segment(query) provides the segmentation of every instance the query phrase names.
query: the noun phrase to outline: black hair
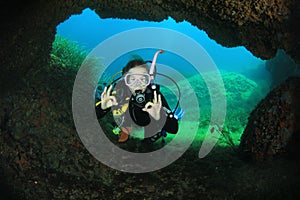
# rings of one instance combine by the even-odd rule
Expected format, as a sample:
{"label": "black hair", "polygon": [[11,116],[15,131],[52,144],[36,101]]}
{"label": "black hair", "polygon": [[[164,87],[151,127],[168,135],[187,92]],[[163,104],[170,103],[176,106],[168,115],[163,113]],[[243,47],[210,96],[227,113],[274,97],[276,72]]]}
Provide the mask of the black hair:
{"label": "black hair", "polygon": [[149,70],[148,67],[145,66],[147,66],[145,61],[142,59],[135,59],[130,61],[125,65],[127,66],[123,67],[122,71],[122,75],[126,74],[129,70],[135,67],[140,66],[144,66],[148,69],[146,70]]}

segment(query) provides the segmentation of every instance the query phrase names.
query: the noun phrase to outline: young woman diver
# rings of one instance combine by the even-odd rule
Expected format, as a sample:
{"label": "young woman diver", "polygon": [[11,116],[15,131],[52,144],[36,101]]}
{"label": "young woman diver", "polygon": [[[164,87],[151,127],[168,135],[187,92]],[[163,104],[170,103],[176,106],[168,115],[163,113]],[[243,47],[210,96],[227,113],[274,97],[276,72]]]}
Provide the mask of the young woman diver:
{"label": "young woman diver", "polygon": [[[112,111],[114,117],[118,122],[119,137],[119,142],[123,142],[127,141],[132,130],[132,125],[136,125],[144,128],[144,141],[149,142],[154,142],[167,132],[169,133],[176,134],[178,130],[178,118],[171,110],[165,98],[159,90],[160,86],[154,83],[156,71],[156,60],[159,53],[163,53],[163,50],[159,50],[154,55],[150,69],[149,68],[146,62],[141,59],[136,59],[129,61],[122,71],[122,77],[114,81],[114,83],[107,87],[105,87],[101,95],[101,100],[96,103],[96,113],[98,118],[102,118],[108,112]],[[177,102],[176,109],[178,104]]]}

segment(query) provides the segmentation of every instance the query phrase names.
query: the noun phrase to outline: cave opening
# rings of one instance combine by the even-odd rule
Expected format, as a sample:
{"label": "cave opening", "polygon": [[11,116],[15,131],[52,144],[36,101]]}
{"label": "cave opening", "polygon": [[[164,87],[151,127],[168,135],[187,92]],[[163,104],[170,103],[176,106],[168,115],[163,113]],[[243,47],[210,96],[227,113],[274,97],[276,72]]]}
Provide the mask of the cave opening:
{"label": "cave opening", "polygon": [[[220,70],[240,72],[250,76],[256,74],[256,76],[265,76],[265,78],[269,78],[264,66],[266,61],[256,57],[243,46],[227,48],[218,43],[207,35],[205,31],[199,29],[187,21],[177,22],[171,17],[160,22],[146,21],[142,21],[134,19],[103,18],[102,18],[94,11],[86,7],[81,14],[72,15],[65,21],[57,25],[56,36],[61,36],[76,42],[85,50],[90,51],[96,47],[100,43],[112,36],[121,32],[136,28],[149,27],[158,27],[170,29],[177,31],[190,37],[199,43],[208,53],[212,58]],[[251,74],[250,70],[257,70]]]}
{"label": "cave opening", "polygon": [[[79,5],[70,1],[45,1],[43,5],[28,8],[24,4],[18,8],[26,8],[20,17],[25,20],[11,20],[14,13],[11,9],[7,9],[7,22],[13,28],[8,31],[13,40],[7,40],[9,56],[3,56],[4,63],[1,76],[5,78],[2,86],[8,87],[9,82],[13,84],[19,80],[5,71],[11,68],[11,73],[24,75],[30,69],[17,91],[10,88],[10,94],[1,98],[0,127],[0,143],[1,161],[0,172],[1,198],[12,196],[16,199],[37,198],[110,199],[114,198],[123,199],[153,198],[156,194],[160,198],[167,199],[175,197],[192,199],[201,197],[211,199],[225,197],[230,199],[287,197],[292,198],[299,195],[299,161],[291,162],[292,158],[277,160],[277,155],[286,155],[285,143],[293,133],[299,133],[299,79],[294,79],[271,93],[252,111],[248,132],[245,136],[244,150],[251,153],[252,159],[267,159],[274,161],[256,164],[241,161],[230,147],[230,140],[225,137],[220,140],[221,144],[205,159],[195,159],[195,151],[187,151],[184,156],[167,168],[154,173],[136,174],[128,174],[110,168],[92,157],[83,145],[73,125],[71,97],[74,74],[73,63],[68,63],[71,52],[78,66],[91,49],[87,48],[87,43],[80,43],[72,38],[66,40],[63,36],[59,42],[74,49],[61,57],[51,52],[51,69],[45,72],[41,68],[46,66],[47,56],[56,24],[71,13],[78,13]],[[232,67],[216,60],[225,57],[229,58],[229,64],[234,64],[238,57],[245,64],[247,59],[235,51],[233,58],[220,50],[209,51],[209,44],[206,49],[214,59],[220,69],[232,72],[222,76],[232,99],[249,98],[249,89],[254,89],[250,96],[255,99],[247,101],[249,110],[268,90],[268,80],[260,70],[264,69],[264,63],[249,65],[251,70],[244,71],[248,65]],[[270,58],[274,49],[285,46],[295,39],[285,40],[294,37],[282,24],[286,21],[282,21],[274,28],[270,27],[265,34],[252,27],[264,25],[245,17],[245,29],[240,33],[245,37],[238,44],[252,43],[247,47],[264,58]],[[232,103],[229,109],[238,111],[226,116],[230,126],[224,133],[232,132],[236,137],[233,141],[235,146],[239,141],[242,124],[246,121],[247,115],[239,113],[246,102],[238,101]],[[110,4],[119,4],[110,8],[105,0],[101,8],[106,12],[118,13],[124,10],[123,6],[134,1],[110,1]],[[220,28],[224,22],[231,22],[218,19],[219,9],[209,6],[204,17],[211,18],[210,14],[215,13],[216,19],[208,21],[218,25],[216,29]],[[170,1],[165,1],[162,5],[165,12],[178,14],[178,5]],[[279,62],[276,74],[283,74],[288,64]],[[272,35],[268,35],[270,31],[286,37],[276,39],[272,45],[263,45],[275,40]],[[296,154],[295,158],[299,158],[299,139],[294,144]],[[252,36],[256,33],[263,33],[257,38],[259,43],[253,43]],[[200,9],[193,10],[184,6],[186,13],[198,13]],[[241,10],[251,14],[251,9],[241,7]],[[155,18],[145,13],[142,18]],[[124,12],[132,12],[126,9],[119,15],[124,17]],[[3,48],[4,55],[8,55],[7,48]],[[293,45],[286,46],[287,51],[292,49]],[[164,14],[159,15],[155,19],[161,19]],[[169,27],[161,22],[156,24]],[[275,22],[267,18],[265,22]],[[15,28],[13,24],[18,24],[19,29]],[[242,86],[237,88],[236,81]],[[259,85],[262,90],[255,90]],[[233,31],[239,29],[234,25]],[[108,26],[101,29],[107,31]],[[161,4],[162,1],[152,1]],[[237,48],[226,49],[232,51]],[[191,150],[198,150],[197,146]],[[188,31],[183,28],[179,31]],[[203,6],[208,5],[202,1]],[[291,70],[295,71],[293,64]],[[214,12],[209,8],[215,8]],[[161,186],[156,188],[157,183]],[[292,52],[297,53],[298,49]]]}
{"label": "cave opening", "polygon": [[[178,23],[170,17],[166,20],[160,22],[140,21],[133,19],[103,19],[91,9],[88,8],[83,10],[81,14],[77,15],[71,15],[68,19],[57,26],[57,31],[51,55],[52,61],[58,60],[57,66],[62,65],[65,67],[74,67],[78,69],[85,58],[91,52],[102,42],[115,35],[132,29],[148,27],[155,27],[171,29],[186,35],[194,40],[202,46],[207,52],[215,63],[222,75],[225,86],[228,103],[226,120],[225,125],[228,131],[234,138],[236,145],[238,145],[240,137],[247,123],[247,118],[258,102],[265,97],[270,88],[270,78],[268,72],[265,68],[265,61],[254,56],[247,50],[243,47],[227,48],[217,43],[213,40],[203,31],[185,21]],[[176,55],[171,54],[164,60],[170,66],[177,69],[183,74],[187,75],[188,63],[182,58],[176,58]],[[133,53],[137,53],[146,59],[152,58],[152,54],[147,50],[143,49],[137,52],[130,52],[127,54],[118,56],[124,58],[111,68],[119,68],[129,60]],[[191,83],[202,90],[207,90],[200,76],[198,76],[199,83],[195,82]],[[210,102],[204,94],[201,95],[199,101],[206,102],[207,106],[210,107]],[[203,115],[209,117],[210,109],[202,105]],[[206,124],[207,119],[202,119],[203,130],[199,132],[204,132],[207,128],[208,124]],[[60,44],[64,44],[64,51]],[[190,75],[196,74],[193,70]],[[180,41],[171,41],[172,42],[178,43]],[[228,141],[223,143],[228,145]],[[128,41],[129,43],[135,41]]]}

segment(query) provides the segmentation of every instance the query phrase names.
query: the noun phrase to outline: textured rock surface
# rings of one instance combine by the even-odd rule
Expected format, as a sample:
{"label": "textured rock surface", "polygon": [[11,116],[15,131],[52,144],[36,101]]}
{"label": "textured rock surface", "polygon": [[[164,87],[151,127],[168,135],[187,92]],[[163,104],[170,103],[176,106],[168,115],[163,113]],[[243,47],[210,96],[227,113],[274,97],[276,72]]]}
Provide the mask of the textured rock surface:
{"label": "textured rock surface", "polygon": [[57,0],[49,1],[43,0],[29,1],[14,0],[2,2],[1,31],[1,48],[0,52],[1,60],[0,79],[4,83],[6,89],[16,85],[20,77],[27,73],[30,68],[39,68],[49,61],[49,54],[54,37],[57,25],[65,20],[73,14],[79,14],[83,9],[88,7],[94,10],[102,17],[134,18],[140,20],[160,21],[170,16],[177,21],[187,20],[192,24],[207,32],[210,37],[222,45],[230,47],[237,46],[244,46],[256,56],[265,59],[269,59],[275,55],[277,49],[282,48],[295,59],[300,60],[299,35],[298,25],[299,13],[299,1],[293,0],[257,0],[253,1],[239,0],[228,0],[224,1],[216,0],[205,1],[181,0],[154,0],[150,1],[124,0],[105,0],[101,1],[89,0],[76,1],[72,0],[61,1]]}
{"label": "textured rock surface", "polygon": [[[80,1],[70,0],[61,1],[29,0],[13,0],[1,2],[2,11],[1,15],[0,84],[0,170],[0,198],[5,199],[2,193],[15,195],[16,199],[154,199],[155,194],[159,199],[193,199],[197,198],[210,199],[240,199],[287,198],[299,194],[298,186],[299,166],[285,162],[266,169],[253,168],[242,163],[224,149],[218,150],[222,152],[219,156],[204,160],[195,159],[198,152],[192,152],[165,169],[157,172],[137,175],[123,173],[109,168],[96,160],[85,150],[80,141],[73,125],[71,110],[71,89],[75,74],[61,70],[46,69],[50,58],[50,52],[57,25],[73,14],[78,14],[85,8],[95,9],[101,17],[113,17],[160,21],[170,16],[179,21],[186,20],[206,31],[210,37],[225,46],[234,46],[243,45],[260,58],[269,58],[275,55],[276,49],[283,48],[294,58],[299,58],[298,33],[296,21],[299,7],[295,0],[243,1],[230,0],[226,1],[208,0],[203,1],[173,0],[154,0],[150,1],[126,0],[84,0]],[[291,119],[292,107],[287,107],[275,98],[281,96],[275,93],[274,100],[280,118],[268,118],[260,108],[257,112],[273,123],[277,122],[275,128],[287,126],[286,121]],[[261,146],[257,145],[253,154],[258,156]],[[259,121],[267,125],[268,130],[272,130],[271,122]],[[286,129],[282,128],[274,132],[274,137]],[[289,87],[278,90],[280,94],[286,90],[290,95]],[[264,105],[271,106],[273,102],[265,102]],[[283,141],[279,141],[280,154]],[[263,129],[263,124],[259,124],[258,129]],[[247,142],[244,147],[250,147]],[[257,115],[253,114],[255,120]]]}
{"label": "textured rock surface", "polygon": [[300,108],[299,104],[300,100],[300,89],[299,91],[300,78],[288,78],[282,85],[277,87],[262,100],[251,114],[247,125],[241,138],[240,149],[244,154],[244,155],[252,157],[252,159],[260,161],[269,159],[275,156],[287,154],[291,155],[295,154],[299,156],[300,150],[299,146],[300,140],[299,134],[300,128]]}
{"label": "textured rock surface", "polygon": [[28,82],[22,85],[22,90],[12,91],[4,98],[0,98],[0,199],[80,199],[203,199],[278,199],[278,197],[288,197],[285,199],[293,199],[292,197],[299,196],[299,164],[284,160],[280,162],[273,162],[261,167],[247,164],[241,161],[231,149],[218,147],[206,159],[198,159],[198,148],[189,150],[179,159],[166,168],[151,173],[135,174],[121,172],[110,168],[95,159],[82,144],[74,127],[71,110],[71,93],[75,72],[66,68],[55,67],[38,71],[33,75],[34,81]]}

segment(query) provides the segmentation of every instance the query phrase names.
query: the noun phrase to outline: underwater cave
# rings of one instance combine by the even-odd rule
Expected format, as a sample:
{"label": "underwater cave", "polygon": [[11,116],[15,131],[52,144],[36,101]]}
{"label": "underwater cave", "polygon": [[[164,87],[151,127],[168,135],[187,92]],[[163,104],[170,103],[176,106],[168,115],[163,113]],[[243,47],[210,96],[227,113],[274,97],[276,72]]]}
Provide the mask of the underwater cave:
{"label": "underwater cave", "polygon": [[[0,109],[0,144],[1,162],[0,169],[0,199],[170,199],[292,199],[299,197],[299,154],[300,108],[298,104],[300,98],[299,79],[300,46],[298,26],[300,3],[294,0],[246,1],[227,0],[223,1],[164,0],[142,1],[133,0],[111,1],[72,1],[26,1],[14,0],[9,2],[3,2],[3,10],[1,38],[1,61],[0,86],[1,90]],[[230,48],[243,47],[262,63],[253,68],[247,68],[246,59],[237,53],[240,67],[221,69],[222,60],[217,62],[225,89],[227,101],[226,116],[223,128],[210,122],[211,111],[207,85],[216,83],[216,79],[204,80],[207,74],[193,76],[187,72],[183,76],[188,82],[176,81],[185,95],[190,95],[187,83],[191,84],[196,94],[195,98],[200,102],[201,119],[197,120],[186,120],[191,112],[198,110],[186,106],[179,133],[185,134],[181,142],[189,137],[188,133],[194,131],[196,135],[189,147],[180,158],[163,168],[144,173],[130,173],[114,169],[101,162],[91,154],[93,146],[87,148],[75,125],[72,110],[72,91],[79,67],[89,52],[81,46],[69,39],[57,36],[57,26],[75,15],[83,13],[86,8],[93,10],[102,19],[134,19],[140,22],[155,22],[164,29],[164,21],[172,19],[174,24],[186,21],[195,28],[204,32],[220,46]],[[218,133],[216,144],[208,155],[199,159],[198,152],[205,137]],[[137,139],[132,139],[125,143],[115,145],[122,149],[134,152],[137,148],[136,143]],[[151,148],[159,149],[171,143],[177,136],[168,134],[164,143],[157,141]],[[159,59],[165,55],[176,63],[185,63],[184,59],[167,51]],[[130,52],[145,55],[150,59],[154,53],[147,50]],[[192,98],[182,98],[182,105],[190,105]],[[208,50],[214,59],[220,59],[220,54],[213,56],[217,49]],[[172,91],[162,87],[167,96],[172,96]],[[112,118],[108,117],[98,122],[104,124]],[[109,139],[113,141],[117,137],[112,133]],[[173,146],[175,152],[180,143]],[[172,107],[177,101],[170,101]],[[111,126],[106,131],[111,133]]]}

